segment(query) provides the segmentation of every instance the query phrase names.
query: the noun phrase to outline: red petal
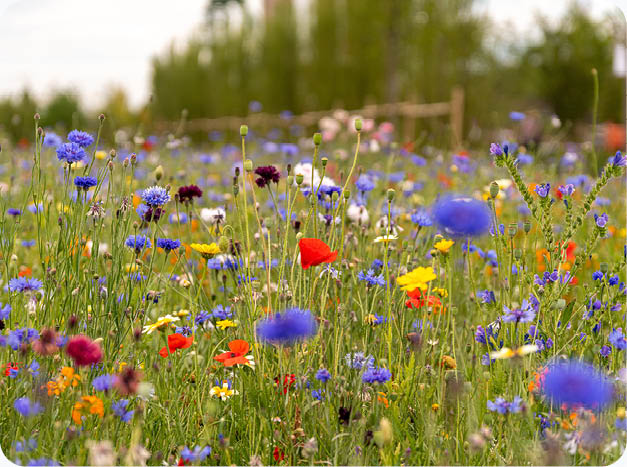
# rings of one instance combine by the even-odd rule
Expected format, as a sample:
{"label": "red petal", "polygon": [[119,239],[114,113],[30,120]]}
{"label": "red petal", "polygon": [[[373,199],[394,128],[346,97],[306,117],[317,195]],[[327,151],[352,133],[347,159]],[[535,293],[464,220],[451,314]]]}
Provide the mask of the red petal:
{"label": "red petal", "polygon": [[242,355],[246,354],[249,350],[250,347],[248,343],[244,340],[239,339],[229,342],[228,346],[231,351],[232,352],[237,354]]}

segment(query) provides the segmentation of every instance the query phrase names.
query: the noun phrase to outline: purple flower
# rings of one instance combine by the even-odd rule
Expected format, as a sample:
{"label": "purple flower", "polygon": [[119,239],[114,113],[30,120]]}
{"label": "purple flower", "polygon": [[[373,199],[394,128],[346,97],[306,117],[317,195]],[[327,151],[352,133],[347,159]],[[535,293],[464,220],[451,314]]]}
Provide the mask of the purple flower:
{"label": "purple flower", "polygon": [[16,292],[20,293],[27,292],[32,292],[40,290],[44,284],[40,280],[32,278],[19,277],[9,280],[8,289],[12,292]]}
{"label": "purple flower", "polygon": [[15,410],[19,413],[24,417],[30,417],[38,414],[43,412],[43,407],[40,403],[35,401],[31,401],[28,397],[23,397],[15,400],[13,405]]}
{"label": "purple flower", "polygon": [[144,248],[151,248],[151,243],[150,239],[146,236],[140,235],[134,236],[136,235],[131,235],[126,239],[125,244],[126,246],[134,249],[138,255]]}
{"label": "purple flower", "polygon": [[491,215],[486,203],[469,197],[453,196],[446,196],[437,201],[433,208],[433,216],[437,224],[449,235],[453,237],[465,237],[478,236],[488,232],[491,222]]}
{"label": "purple flower", "polygon": [[413,212],[410,217],[412,222],[416,224],[421,227],[428,227],[434,223],[428,213],[424,210]]}
{"label": "purple flower", "polygon": [[331,379],[331,375],[327,369],[323,368],[319,370],[318,370],[315,376],[316,379],[324,383]]}
{"label": "purple flower", "polygon": [[517,323],[524,322],[531,322],[535,317],[536,313],[532,306],[526,301],[528,300],[523,300],[521,308],[511,310],[506,306],[504,304],[503,309],[506,315],[503,315],[503,322],[513,322]]}
{"label": "purple flower", "polygon": [[491,155],[497,157],[501,156],[503,153],[503,151],[501,147],[498,143],[491,143],[489,152],[490,152]]}
{"label": "purple flower", "polygon": [[605,213],[599,216],[599,215],[595,213],[594,216],[595,221],[596,225],[600,228],[604,228],[606,225],[609,219],[607,214]]}
{"label": "purple flower", "polygon": [[108,391],[113,385],[115,381],[116,377],[112,375],[105,374],[97,377],[92,381],[92,385],[96,391]]}
{"label": "purple flower", "polygon": [[259,176],[255,181],[255,182],[259,188],[263,188],[268,185],[272,182],[278,184],[280,178],[280,174],[276,167],[272,165],[267,166],[260,166],[255,169],[254,173]]}
{"label": "purple flower", "polygon": [[558,188],[559,192],[564,196],[572,196],[575,190],[575,188],[573,184],[567,184],[565,185],[560,185]]}
{"label": "purple flower", "polygon": [[128,423],[130,422],[134,414],[134,410],[129,411],[125,410],[129,403],[129,400],[123,399],[118,401],[111,404],[111,408],[115,415],[117,415],[123,422]]}
{"label": "purple flower", "polygon": [[495,295],[493,291],[486,290],[482,290],[477,292],[477,297],[481,299],[483,304],[488,304],[495,303]]}
{"label": "purple flower", "polygon": [[77,144],[81,147],[87,147],[94,143],[94,137],[88,133],[78,130],[74,130],[69,133],[67,137],[70,142]]}
{"label": "purple flower", "polygon": [[549,195],[551,186],[549,182],[545,184],[541,184],[537,185],[536,186],[534,190],[541,198],[545,198]]}
{"label": "purple flower", "polygon": [[542,391],[549,401],[559,407],[565,404],[570,409],[581,407],[588,409],[600,410],[613,401],[613,385],[610,379],[603,374],[592,365],[573,360],[568,362],[558,363],[549,366],[542,387]]}
{"label": "purple flower", "polygon": [[22,211],[20,209],[14,208],[9,208],[8,210],[7,208],[7,213],[12,216],[16,216],[21,215]]}
{"label": "purple flower", "polygon": [[511,402],[506,401],[503,397],[497,397],[493,402],[490,400],[487,401],[487,409],[490,411],[499,413],[503,415],[510,413],[519,413],[522,409],[522,398],[519,396],[515,396]]}
{"label": "purple flower", "polygon": [[12,308],[10,304],[2,305],[4,304],[0,303],[0,320],[4,320],[8,319],[10,314],[12,310]]}
{"label": "purple flower", "polygon": [[525,119],[525,114],[521,112],[515,111],[511,111],[509,114],[509,118],[513,121],[521,121]]}
{"label": "purple flower", "polygon": [[199,462],[203,461],[211,452],[211,447],[207,446],[203,448],[196,446],[191,451],[186,445],[181,452],[181,457],[184,461],[192,463]]}
{"label": "purple flower", "polygon": [[142,192],[141,197],[144,203],[151,207],[155,207],[162,206],[168,203],[171,198],[168,192],[165,188],[155,185],[146,189]]}
{"label": "purple flower", "polygon": [[611,347],[606,345],[602,346],[602,347],[599,352],[601,356],[606,357],[608,357],[611,353]]}
{"label": "purple flower", "polygon": [[180,240],[163,238],[158,238],[156,244],[158,248],[162,248],[164,250],[169,253],[171,251],[180,248],[181,244]]}
{"label": "purple flower", "polygon": [[610,333],[608,337],[608,341],[618,350],[624,350],[627,346],[627,342],[621,328],[617,328]]}
{"label": "purple flower", "polygon": [[84,177],[77,176],[74,180],[74,185],[85,190],[89,190],[88,189],[97,185],[97,181],[96,177],[90,177],[92,176]]}
{"label": "purple flower", "polygon": [[623,167],[627,166],[627,156],[622,156],[621,151],[617,151],[613,158],[611,162],[614,167]]}

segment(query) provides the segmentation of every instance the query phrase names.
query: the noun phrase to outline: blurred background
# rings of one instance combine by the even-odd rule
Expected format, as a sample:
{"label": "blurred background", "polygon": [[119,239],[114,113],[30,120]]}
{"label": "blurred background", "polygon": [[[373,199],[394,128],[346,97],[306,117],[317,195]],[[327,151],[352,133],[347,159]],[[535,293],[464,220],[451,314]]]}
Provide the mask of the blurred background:
{"label": "blurred background", "polygon": [[[261,114],[291,116],[319,110],[356,109],[384,103],[445,103],[461,90],[460,138],[469,143],[486,138],[486,133],[525,114],[523,134],[531,141],[541,137],[544,121],[560,126],[569,138],[584,138],[592,120],[593,84],[591,69],[597,68],[600,87],[598,118],[602,125],[601,137],[608,149],[624,147],[625,77],[625,18],[620,7],[626,8],[627,1],[505,0],[188,0],[176,2],[147,0],[88,2],[81,0],[0,0],[3,58],[0,80],[0,136],[17,143],[33,139],[33,113],[40,112],[43,126],[59,131],[93,127],[100,112],[107,114],[106,137],[113,138],[120,127],[145,134],[175,127],[183,114],[192,124],[193,137],[207,139],[213,124],[207,118]],[[438,139],[451,132],[451,119],[446,116],[400,122],[408,139]],[[383,115],[393,121],[400,116]]]}

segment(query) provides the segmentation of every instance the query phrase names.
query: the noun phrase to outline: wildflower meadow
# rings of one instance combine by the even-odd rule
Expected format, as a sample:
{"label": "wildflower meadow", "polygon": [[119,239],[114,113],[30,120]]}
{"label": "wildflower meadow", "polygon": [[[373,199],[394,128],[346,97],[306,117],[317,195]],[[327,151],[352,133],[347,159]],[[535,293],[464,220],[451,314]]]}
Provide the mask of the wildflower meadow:
{"label": "wildflower meadow", "polygon": [[[568,147],[557,130],[532,150],[512,141],[489,141],[464,149],[418,141],[403,143],[393,123],[341,113],[322,119],[313,131],[264,130],[243,124],[238,132],[213,133],[202,142],[187,136],[184,124],[173,134],[137,135],[120,145],[100,137],[109,120],[103,115],[69,134],[56,134],[35,115],[30,143],[1,150],[0,201],[0,364],[1,448],[9,461],[22,465],[609,465],[621,457],[627,438],[625,304],[626,289],[625,154],[605,151],[586,142]],[[515,114],[506,124],[515,137],[521,117]]]}

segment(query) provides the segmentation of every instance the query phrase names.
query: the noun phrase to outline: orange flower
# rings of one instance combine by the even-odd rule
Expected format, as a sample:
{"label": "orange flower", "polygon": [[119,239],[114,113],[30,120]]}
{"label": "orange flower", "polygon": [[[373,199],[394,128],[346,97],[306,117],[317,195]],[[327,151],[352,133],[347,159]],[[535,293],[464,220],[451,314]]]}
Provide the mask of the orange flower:
{"label": "orange flower", "polygon": [[81,377],[75,373],[74,369],[70,367],[63,367],[61,370],[59,375],[56,380],[49,381],[46,385],[47,390],[49,396],[55,395],[59,395],[64,392],[66,388],[70,387],[74,387],[78,386]]}
{"label": "orange flower", "polygon": [[430,294],[425,300],[419,287],[415,289],[407,292],[409,299],[405,303],[407,308],[412,308],[417,309],[421,308],[426,305],[432,308],[434,312],[439,313],[444,313],[445,309],[442,304],[439,298]]}
{"label": "orange flower", "polygon": [[82,396],[81,401],[75,403],[72,412],[72,418],[74,422],[78,425],[82,425],[82,418],[83,414],[96,414],[102,419],[104,415],[104,408],[103,401],[96,396]]}
{"label": "orange flower", "polygon": [[214,359],[222,363],[225,367],[229,367],[237,364],[241,364],[245,365],[249,364],[249,362],[245,355],[249,351],[250,347],[246,341],[242,340],[235,340],[228,343],[229,351],[221,354],[214,357]]}
{"label": "orange flower", "polygon": [[301,259],[301,265],[303,269],[308,269],[309,267],[318,265],[322,263],[331,263],[337,259],[338,251],[331,251],[329,246],[321,240],[314,238],[302,238],[299,242],[299,247]]}
{"label": "orange flower", "polygon": [[189,348],[192,344],[194,340],[194,336],[186,337],[179,333],[175,333],[167,336],[169,351],[169,353],[165,346],[160,349],[159,354],[164,358],[168,357],[168,355],[174,353],[178,349],[184,349]]}

